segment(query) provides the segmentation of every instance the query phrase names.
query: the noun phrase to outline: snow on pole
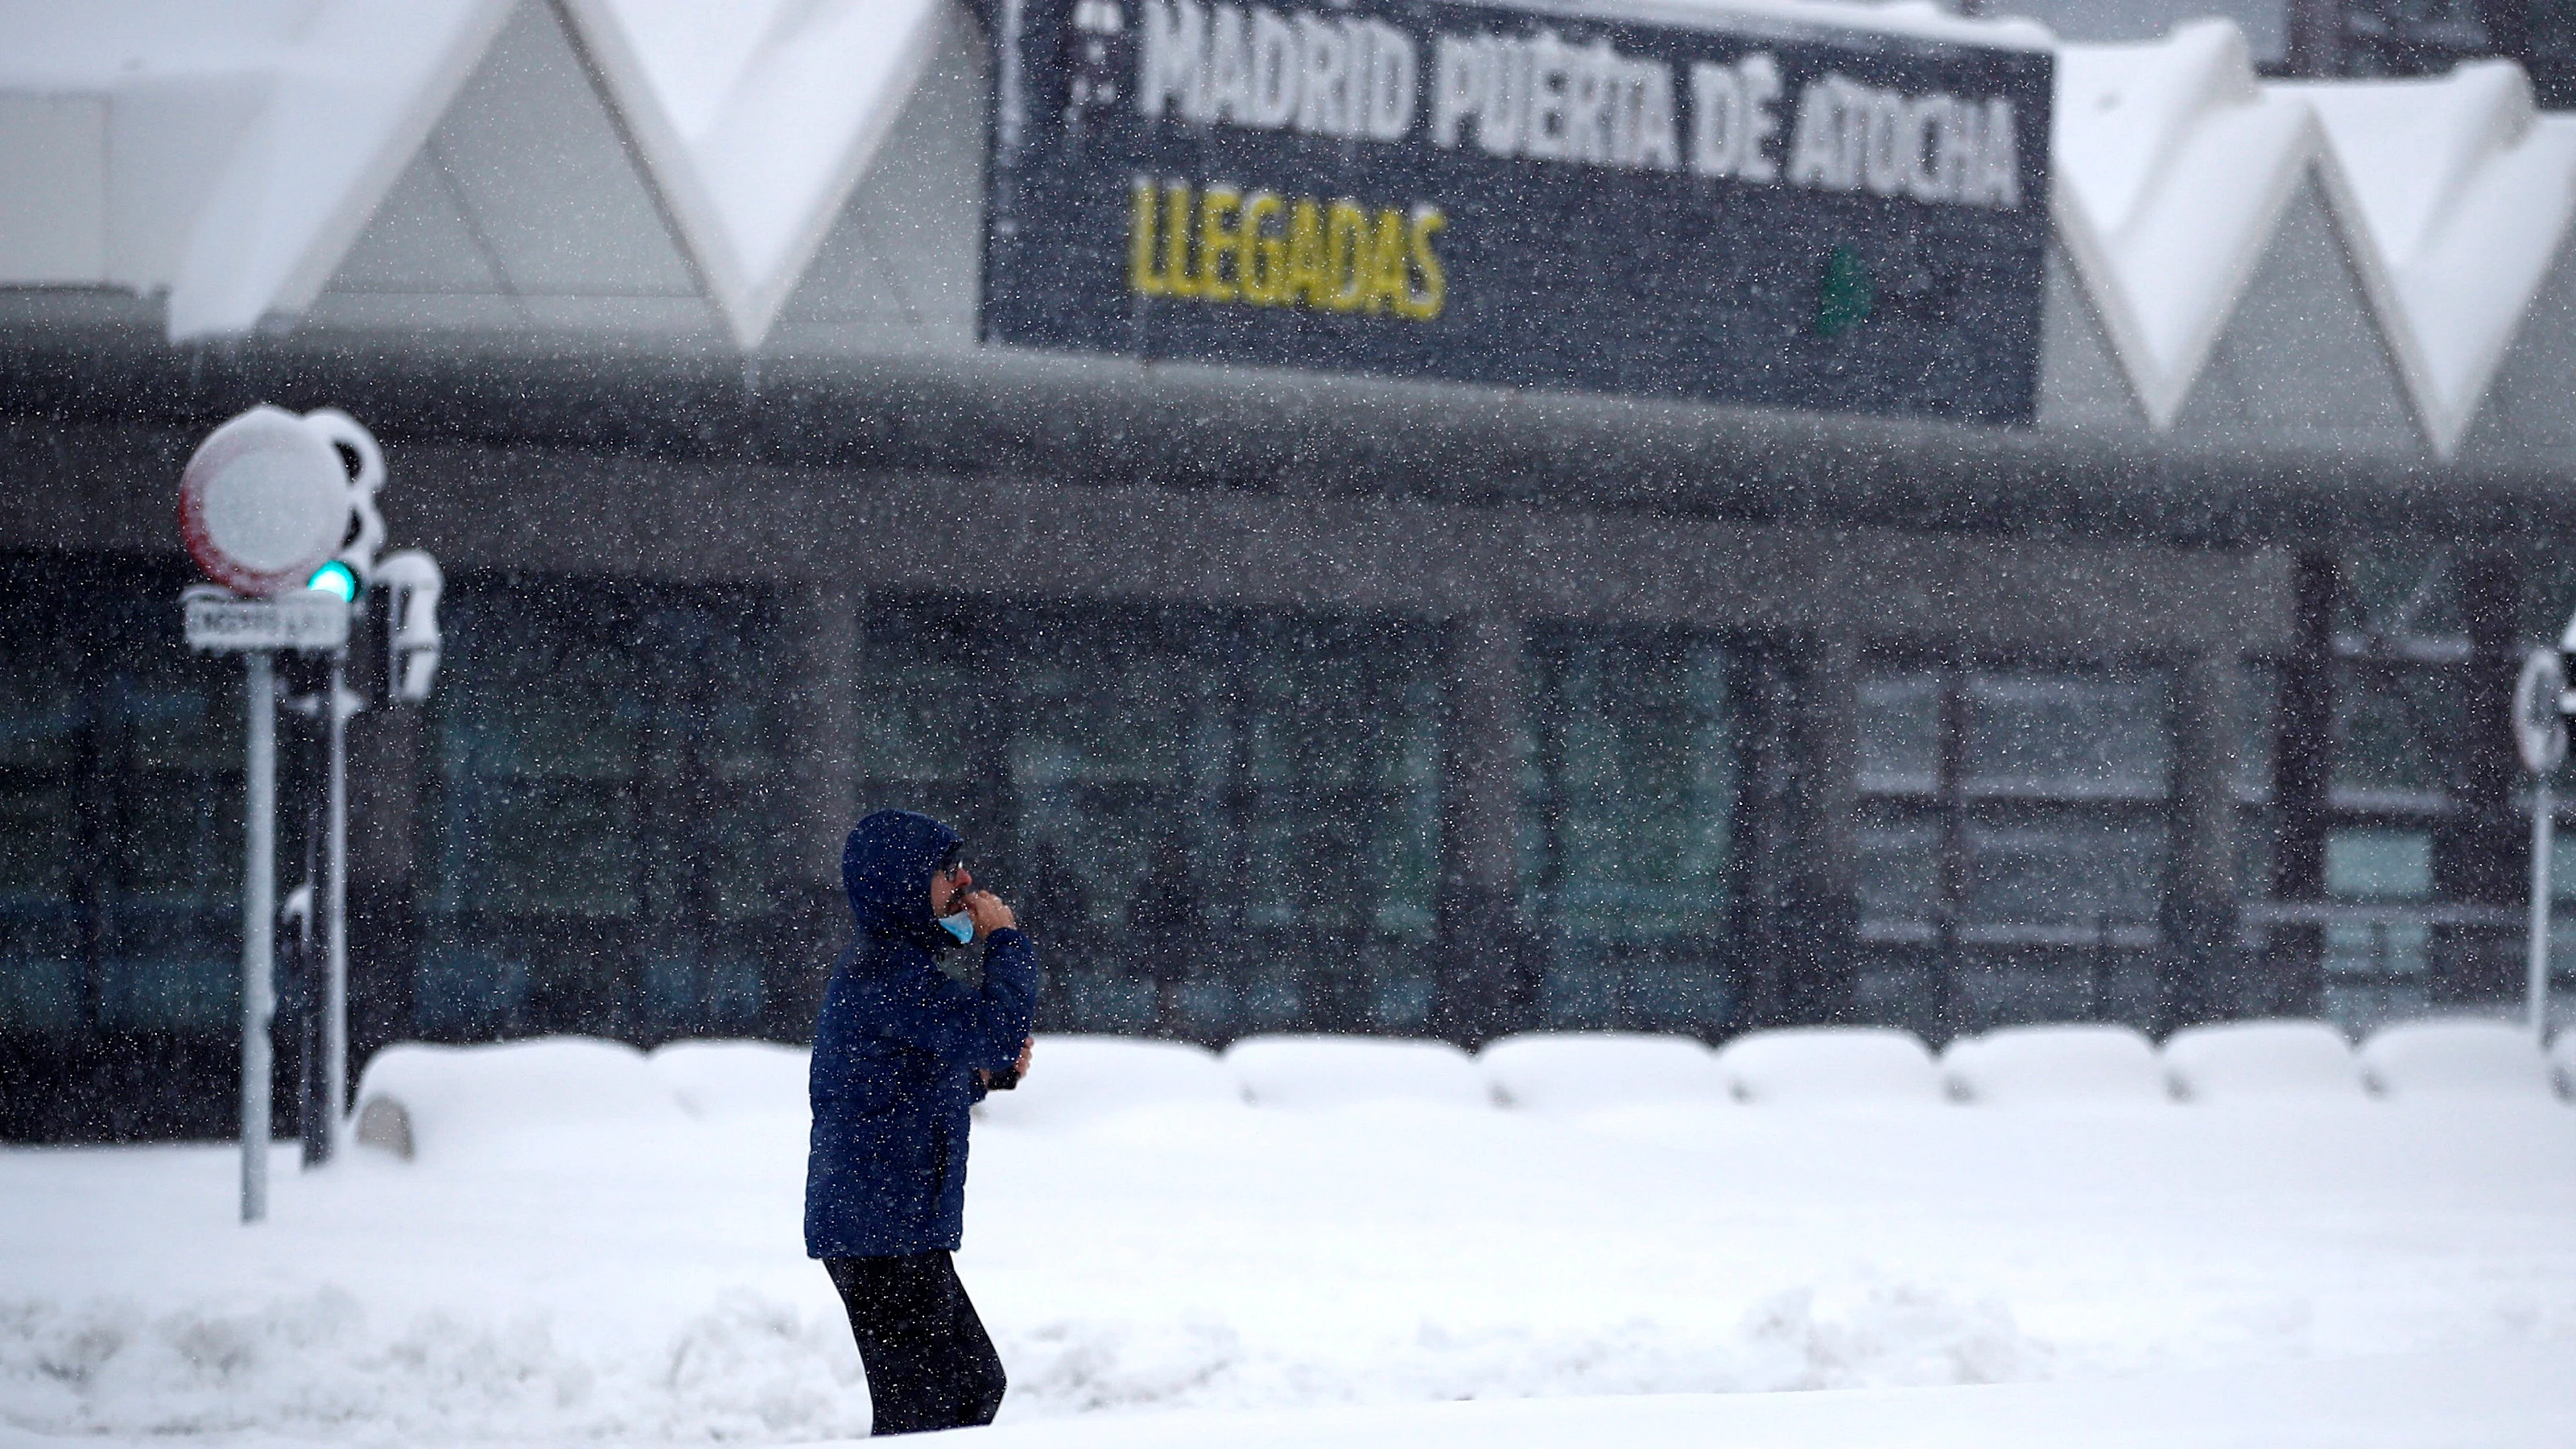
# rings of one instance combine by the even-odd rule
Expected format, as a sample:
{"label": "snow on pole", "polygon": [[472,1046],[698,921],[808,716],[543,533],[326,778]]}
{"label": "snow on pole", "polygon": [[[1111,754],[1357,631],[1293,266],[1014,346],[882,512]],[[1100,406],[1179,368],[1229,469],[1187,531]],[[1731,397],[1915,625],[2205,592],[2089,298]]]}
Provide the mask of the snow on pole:
{"label": "snow on pole", "polygon": [[2546,776],[2540,776],[2535,785],[2529,939],[2527,951],[2529,1026],[2536,1041],[2545,1049],[2546,1039],[2551,921],[2551,858],[2553,845],[2552,792]]}
{"label": "snow on pole", "polygon": [[[2564,717],[2567,693],[2563,659],[2559,649],[2537,648],[2528,653],[2515,689],[2512,719],[2517,753],[2534,778],[2532,845],[2527,952],[2527,992],[2530,1031],[2545,1051],[2551,919],[2551,861],[2554,827],[2550,774],[2564,761],[2569,743]],[[2576,621],[2571,621],[2569,634],[2576,637]]]}
{"label": "snow on pole", "polygon": [[347,652],[345,646],[331,655],[327,687],[328,713],[327,851],[326,855],[325,922],[326,981],[323,1025],[324,1129],[319,1138],[319,1161],[327,1162],[335,1155],[344,1123],[348,1043],[347,834],[346,721],[356,702],[345,687]]}
{"label": "snow on pole", "polygon": [[272,653],[255,649],[245,653],[248,727],[242,1007],[241,1164],[241,1213],[244,1224],[262,1221],[266,1211],[271,1059],[268,1029],[273,1007],[272,957],[274,912],[275,696]]}

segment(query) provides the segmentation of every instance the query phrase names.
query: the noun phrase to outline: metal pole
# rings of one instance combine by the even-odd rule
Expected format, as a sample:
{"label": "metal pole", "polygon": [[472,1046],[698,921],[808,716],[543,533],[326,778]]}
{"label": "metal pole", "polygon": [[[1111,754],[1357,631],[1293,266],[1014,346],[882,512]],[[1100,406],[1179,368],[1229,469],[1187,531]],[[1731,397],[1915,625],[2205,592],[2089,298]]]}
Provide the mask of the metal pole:
{"label": "metal pole", "polygon": [[244,1224],[264,1220],[271,1111],[271,1050],[268,1030],[273,1009],[272,951],[275,910],[274,851],[275,765],[273,655],[262,650],[245,654],[248,738],[246,768],[242,1051],[241,1108],[241,1213]]}
{"label": "metal pole", "polygon": [[328,729],[328,807],[325,904],[326,998],[324,1009],[325,1123],[318,1160],[327,1161],[336,1149],[345,1114],[348,1043],[347,980],[347,822],[345,681],[347,649],[332,652],[327,689]]}
{"label": "metal pole", "polygon": [[2528,947],[2527,952],[2529,1026],[2536,1040],[2546,1048],[2552,895],[2551,873],[2554,829],[2552,793],[2547,775],[2535,776]]}

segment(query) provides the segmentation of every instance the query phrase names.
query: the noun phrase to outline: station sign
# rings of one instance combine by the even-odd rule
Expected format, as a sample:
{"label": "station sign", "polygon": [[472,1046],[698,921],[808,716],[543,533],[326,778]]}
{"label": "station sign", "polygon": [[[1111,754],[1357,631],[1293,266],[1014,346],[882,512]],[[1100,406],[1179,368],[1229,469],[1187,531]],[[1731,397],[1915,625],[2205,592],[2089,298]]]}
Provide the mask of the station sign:
{"label": "station sign", "polygon": [[1620,10],[1397,0],[1265,5],[1186,0],[1002,0],[980,326],[987,344],[1179,361],[1324,369],[1502,385],[2019,424],[2033,415],[2048,216],[2052,57],[2044,50],[1962,42],[1956,27],[1884,34],[1673,8]]}

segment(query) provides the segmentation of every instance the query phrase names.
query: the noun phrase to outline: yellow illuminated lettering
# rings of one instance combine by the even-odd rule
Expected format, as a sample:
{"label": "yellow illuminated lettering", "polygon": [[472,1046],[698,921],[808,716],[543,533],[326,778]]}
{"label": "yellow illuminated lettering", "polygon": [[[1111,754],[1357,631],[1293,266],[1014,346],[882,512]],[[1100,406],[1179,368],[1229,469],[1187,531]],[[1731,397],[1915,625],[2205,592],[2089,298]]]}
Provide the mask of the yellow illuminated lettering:
{"label": "yellow illuminated lettering", "polygon": [[1420,291],[1410,291],[1396,304],[1403,315],[1416,320],[1427,321],[1438,317],[1445,303],[1445,273],[1431,246],[1431,238],[1445,227],[1445,216],[1438,208],[1420,207],[1413,214],[1409,236],[1412,269],[1422,276]]}
{"label": "yellow illuminated lettering", "polygon": [[1171,296],[1189,297],[1197,295],[1190,273],[1190,247],[1193,213],[1193,191],[1186,183],[1166,187],[1162,244],[1164,287]]}
{"label": "yellow illuminated lettering", "polygon": [[1312,198],[1300,198],[1294,205],[1289,228],[1285,284],[1280,298],[1289,305],[1328,306],[1331,290],[1320,207]]}
{"label": "yellow illuminated lettering", "polygon": [[1236,253],[1238,244],[1232,220],[1241,203],[1240,193],[1231,187],[1212,186],[1203,193],[1199,213],[1197,270],[1193,285],[1198,296],[1213,303],[1236,300],[1237,286],[1224,275],[1224,262]]}
{"label": "yellow illuminated lettering", "polygon": [[1402,214],[1392,208],[1383,208],[1378,214],[1373,237],[1367,249],[1364,295],[1365,309],[1372,314],[1384,311],[1391,305],[1400,307],[1407,294],[1407,246],[1405,222]]}
{"label": "yellow illuminated lettering", "polygon": [[1361,303],[1367,284],[1367,252],[1370,234],[1367,214],[1357,202],[1347,198],[1335,200],[1330,207],[1325,240],[1325,273],[1330,290],[1321,303],[1335,311],[1354,311]]}
{"label": "yellow illuminated lettering", "polygon": [[1132,291],[1145,296],[1161,296],[1167,289],[1155,270],[1154,253],[1156,231],[1157,199],[1153,182],[1147,178],[1138,178],[1134,185],[1129,258],[1129,278]]}
{"label": "yellow illuminated lettering", "polygon": [[1267,225],[1277,218],[1283,207],[1278,196],[1257,192],[1244,202],[1235,253],[1243,300],[1256,305],[1271,306],[1283,300],[1286,246],[1285,237],[1274,235]]}

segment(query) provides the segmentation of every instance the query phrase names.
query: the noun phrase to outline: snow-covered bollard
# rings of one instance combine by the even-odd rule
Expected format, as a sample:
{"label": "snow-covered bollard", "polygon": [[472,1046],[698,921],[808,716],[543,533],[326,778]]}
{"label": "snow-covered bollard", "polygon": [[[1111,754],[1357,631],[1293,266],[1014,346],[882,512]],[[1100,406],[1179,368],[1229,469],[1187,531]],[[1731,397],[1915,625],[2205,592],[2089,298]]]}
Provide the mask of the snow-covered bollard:
{"label": "snow-covered bollard", "polygon": [[1532,1110],[1577,1110],[1648,1103],[1724,1104],[1732,1101],[1714,1053],[1700,1041],[1684,1036],[1607,1032],[1544,1032],[1509,1036],[1484,1045],[1475,1059],[1499,1105]]}
{"label": "snow-covered bollard", "polygon": [[681,1040],[655,1047],[646,1057],[652,1072],[671,1092],[682,1109],[698,1117],[772,1116],[808,1113],[809,1050],[761,1040]]}
{"label": "snow-covered bollard", "polygon": [[407,1157],[544,1128],[593,1129],[611,1123],[685,1120],[671,1087],[654,1074],[641,1051],[623,1043],[581,1037],[546,1037],[497,1044],[454,1046],[407,1043],[387,1047],[369,1060],[357,1094],[361,1123],[373,1113],[374,1127],[359,1134],[361,1143]]}
{"label": "snow-covered bollard", "polygon": [[1812,1027],[1753,1032],[1734,1040],[1718,1052],[1717,1061],[1730,1093],[1736,1100],[1764,1105],[1846,1106],[1941,1102],[1943,1094],[1938,1070],[1926,1045],[1911,1033],[1890,1027]]}
{"label": "snow-covered bollard", "polygon": [[989,1094],[976,1110],[982,1120],[1010,1128],[1052,1127],[1130,1111],[1165,1108],[1236,1109],[1243,1107],[1241,1089],[1211,1051],[1191,1043],[1093,1035],[1040,1035],[1035,1039],[1029,1078],[1015,1090]]}
{"label": "snow-covered bollard", "polygon": [[2478,1097],[2544,1099],[2552,1095],[2549,1063],[2522,1025],[2498,1020],[2456,1020],[2406,1023],[2381,1029],[2362,1045],[2360,1056],[2370,1089],[2383,1096],[2398,1099],[2426,1097]]}
{"label": "snow-covered bollard", "polygon": [[2314,1020],[2259,1020],[2222,1023],[2178,1031],[2166,1042],[2161,1054],[2169,1087],[2176,1099],[2200,1104],[2285,1100],[2363,1100],[2365,1091],[2360,1064],[2346,1039],[2333,1026]]}
{"label": "snow-covered bollard", "polygon": [[1941,1057],[1945,1088],[1954,1099],[1985,1105],[2030,1105],[2156,1103],[2168,1100],[2167,1087],[2151,1043],[2131,1027],[2100,1024],[2012,1026],[1953,1041]]}
{"label": "snow-covered bollard", "polygon": [[1315,1107],[1384,1102],[1470,1107],[1492,1106],[1490,1091],[1463,1049],[1441,1041],[1340,1036],[1270,1035],[1243,1038],[1227,1049],[1222,1059],[1250,1103],[1265,1107]]}
{"label": "snow-covered bollard", "polygon": [[2550,1054],[2554,1084],[2561,1097],[2576,1101],[2576,1026],[2561,1028],[2555,1037]]}

